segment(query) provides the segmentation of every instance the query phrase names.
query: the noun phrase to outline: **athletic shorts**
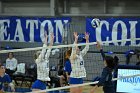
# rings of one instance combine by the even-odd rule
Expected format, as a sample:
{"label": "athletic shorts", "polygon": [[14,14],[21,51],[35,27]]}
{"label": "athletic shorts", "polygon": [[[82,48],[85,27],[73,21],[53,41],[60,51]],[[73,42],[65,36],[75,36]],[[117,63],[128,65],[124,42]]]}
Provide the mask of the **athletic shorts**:
{"label": "athletic shorts", "polygon": [[44,82],[40,80],[36,80],[32,86],[32,89],[38,89],[42,90],[46,89],[47,83]]}
{"label": "athletic shorts", "polygon": [[83,78],[74,78],[70,77],[69,82],[69,84],[82,84],[83,82]]}

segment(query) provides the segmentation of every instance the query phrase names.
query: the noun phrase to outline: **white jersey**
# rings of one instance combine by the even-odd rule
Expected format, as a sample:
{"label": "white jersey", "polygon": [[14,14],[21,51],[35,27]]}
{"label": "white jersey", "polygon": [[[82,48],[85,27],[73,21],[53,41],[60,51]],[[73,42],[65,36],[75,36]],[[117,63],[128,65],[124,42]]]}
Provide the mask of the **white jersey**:
{"label": "white jersey", "polygon": [[80,51],[79,55],[76,54],[76,58],[74,60],[72,57],[74,54],[75,53],[76,53],[76,47],[75,49],[73,46],[72,50],[71,57],[70,56],[72,69],[70,76],[70,77],[77,78],[81,78],[86,77],[86,70],[85,70],[83,57],[87,52],[89,49],[89,45],[85,45],[87,46],[81,51]]}
{"label": "white jersey", "polygon": [[16,70],[17,64],[17,59],[13,58],[12,59],[8,58],[6,60],[6,69],[15,70]]}
{"label": "white jersey", "polygon": [[[37,68],[37,79],[43,81],[50,81],[49,74],[49,58],[51,50],[52,49],[48,49],[46,53],[46,49],[44,48],[43,48],[39,56],[36,60]],[[43,47],[47,47],[46,43],[45,45],[44,43]]]}

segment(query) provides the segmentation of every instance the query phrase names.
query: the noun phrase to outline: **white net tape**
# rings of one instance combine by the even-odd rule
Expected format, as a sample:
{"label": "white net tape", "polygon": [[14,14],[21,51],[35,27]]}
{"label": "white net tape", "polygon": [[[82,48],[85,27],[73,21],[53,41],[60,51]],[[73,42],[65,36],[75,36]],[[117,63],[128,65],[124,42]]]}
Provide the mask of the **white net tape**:
{"label": "white net tape", "polygon": [[[4,53],[13,52],[22,52],[26,51],[39,50],[43,48],[44,47],[36,47],[34,48],[26,48],[20,49],[6,50],[1,50],[0,53]],[[51,48],[60,48],[67,47],[80,46],[89,45],[93,45],[98,44],[96,42],[93,42],[89,43],[85,43],[77,44],[73,44],[63,45],[51,46]],[[103,44],[107,44],[115,42],[122,42],[123,40],[123,42],[135,40],[140,40],[140,38],[137,38],[133,39],[127,39],[112,41],[105,41],[101,43]],[[50,47],[46,47],[46,49],[48,48]],[[134,46],[136,46],[135,44]]]}
{"label": "white net tape", "polygon": [[[91,82],[87,83],[74,85],[62,87],[55,88],[43,90],[32,92],[35,93],[46,92],[59,90],[72,88],[75,87],[85,86],[93,84],[97,84],[99,82],[97,81],[93,82]],[[113,78],[112,81],[120,80],[121,79],[133,77],[140,76],[140,74],[138,74],[134,75],[124,76],[120,78]],[[30,93],[32,93],[31,91]]]}

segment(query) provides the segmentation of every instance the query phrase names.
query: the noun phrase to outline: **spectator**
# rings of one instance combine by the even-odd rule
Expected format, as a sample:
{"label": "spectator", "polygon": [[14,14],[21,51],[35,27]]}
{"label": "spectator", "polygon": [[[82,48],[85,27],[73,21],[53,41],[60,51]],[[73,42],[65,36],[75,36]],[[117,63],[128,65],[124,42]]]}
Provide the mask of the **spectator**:
{"label": "spectator", "polygon": [[11,80],[9,75],[5,73],[5,68],[0,62],[0,93],[2,93],[7,90],[8,92],[8,87],[12,88],[10,90],[14,92],[15,90],[14,85]]}
{"label": "spectator", "polygon": [[8,54],[8,58],[6,60],[6,73],[10,75],[11,77],[12,75],[16,70],[17,66],[17,60],[18,59],[14,58],[14,56],[13,52],[9,52]]}

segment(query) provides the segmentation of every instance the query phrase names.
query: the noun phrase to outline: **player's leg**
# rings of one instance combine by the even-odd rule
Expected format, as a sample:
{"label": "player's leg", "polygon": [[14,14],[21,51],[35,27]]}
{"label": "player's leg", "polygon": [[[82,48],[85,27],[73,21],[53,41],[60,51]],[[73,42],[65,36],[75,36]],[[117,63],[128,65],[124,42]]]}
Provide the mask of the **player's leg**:
{"label": "player's leg", "polygon": [[[81,78],[70,78],[70,85],[74,85],[81,84],[83,83],[83,79]],[[82,93],[83,89],[82,87],[73,87],[75,88],[70,88],[70,93]]]}
{"label": "player's leg", "polygon": [[83,86],[79,87],[79,91],[78,89],[79,93],[81,93],[83,92],[83,87],[81,87]]}

